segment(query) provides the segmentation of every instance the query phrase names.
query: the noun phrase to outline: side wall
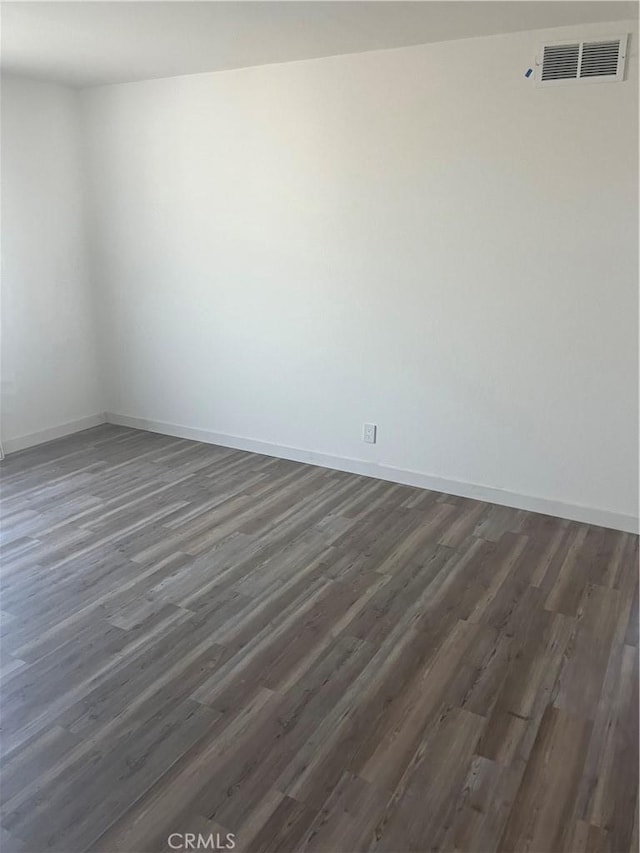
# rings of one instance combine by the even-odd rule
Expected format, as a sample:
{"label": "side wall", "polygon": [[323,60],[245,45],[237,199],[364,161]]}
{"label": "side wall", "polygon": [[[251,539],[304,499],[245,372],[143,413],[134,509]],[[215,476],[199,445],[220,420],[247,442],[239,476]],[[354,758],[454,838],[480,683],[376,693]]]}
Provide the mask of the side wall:
{"label": "side wall", "polygon": [[69,88],[3,75],[1,84],[2,246],[2,329],[1,438],[6,451],[16,450],[101,421],[104,407],[97,377],[96,341],[92,295],[88,272],[84,218],[84,187],[78,93]]}
{"label": "side wall", "polygon": [[[637,30],[634,24],[610,24],[451,42],[102,88],[83,93],[93,186],[92,237],[108,376],[107,409],[115,421],[308,460],[630,529],[638,510]],[[540,89],[524,76],[542,41],[634,30],[626,82]],[[364,421],[378,423],[378,444],[360,442]]]}

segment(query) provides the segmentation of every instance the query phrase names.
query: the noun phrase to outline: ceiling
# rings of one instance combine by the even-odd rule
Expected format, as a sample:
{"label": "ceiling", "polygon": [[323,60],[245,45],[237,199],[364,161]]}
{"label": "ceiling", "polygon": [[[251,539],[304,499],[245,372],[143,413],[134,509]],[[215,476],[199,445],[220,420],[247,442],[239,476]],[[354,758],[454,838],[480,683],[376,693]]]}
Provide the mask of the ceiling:
{"label": "ceiling", "polygon": [[233,2],[170,2],[103,2],[99,0],[75,2],[49,2],[3,2],[1,6],[2,24],[1,60],[2,70],[80,87],[221,70],[454,39],[585,23],[638,18],[638,2],[553,2],[518,0],[507,2],[457,2],[351,1],[319,2],[237,0]]}

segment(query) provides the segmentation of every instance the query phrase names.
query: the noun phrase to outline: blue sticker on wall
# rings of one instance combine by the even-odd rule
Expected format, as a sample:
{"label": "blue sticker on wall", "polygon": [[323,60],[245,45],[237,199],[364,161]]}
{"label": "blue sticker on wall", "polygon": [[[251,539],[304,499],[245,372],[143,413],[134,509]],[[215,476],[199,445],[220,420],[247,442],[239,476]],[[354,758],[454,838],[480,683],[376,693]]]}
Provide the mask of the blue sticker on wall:
{"label": "blue sticker on wall", "polygon": [[532,75],[534,69],[530,68],[525,72],[525,77],[528,78]]}

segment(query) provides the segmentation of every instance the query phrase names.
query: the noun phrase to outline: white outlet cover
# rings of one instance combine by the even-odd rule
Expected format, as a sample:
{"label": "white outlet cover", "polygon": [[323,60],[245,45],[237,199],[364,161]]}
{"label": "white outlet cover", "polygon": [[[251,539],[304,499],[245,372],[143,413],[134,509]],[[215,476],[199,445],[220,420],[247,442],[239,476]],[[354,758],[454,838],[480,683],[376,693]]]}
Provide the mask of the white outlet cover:
{"label": "white outlet cover", "polygon": [[362,437],[364,442],[373,444],[376,443],[377,431],[377,425],[370,423],[365,423],[363,426],[363,432]]}

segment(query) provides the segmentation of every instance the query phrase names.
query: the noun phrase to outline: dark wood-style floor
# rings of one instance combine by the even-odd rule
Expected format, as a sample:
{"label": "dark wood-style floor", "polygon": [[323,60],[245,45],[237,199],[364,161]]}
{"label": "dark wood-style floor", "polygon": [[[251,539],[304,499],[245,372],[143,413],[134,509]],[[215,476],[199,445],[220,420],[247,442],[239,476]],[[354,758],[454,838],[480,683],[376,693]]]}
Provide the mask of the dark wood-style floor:
{"label": "dark wood-style floor", "polygon": [[238,851],[476,851],[572,851],[632,851],[638,845],[638,538],[627,534],[248,453],[108,425],[11,456],[2,464],[3,568],[2,595],[3,750],[2,851],[161,851],[171,833],[235,833]]}

